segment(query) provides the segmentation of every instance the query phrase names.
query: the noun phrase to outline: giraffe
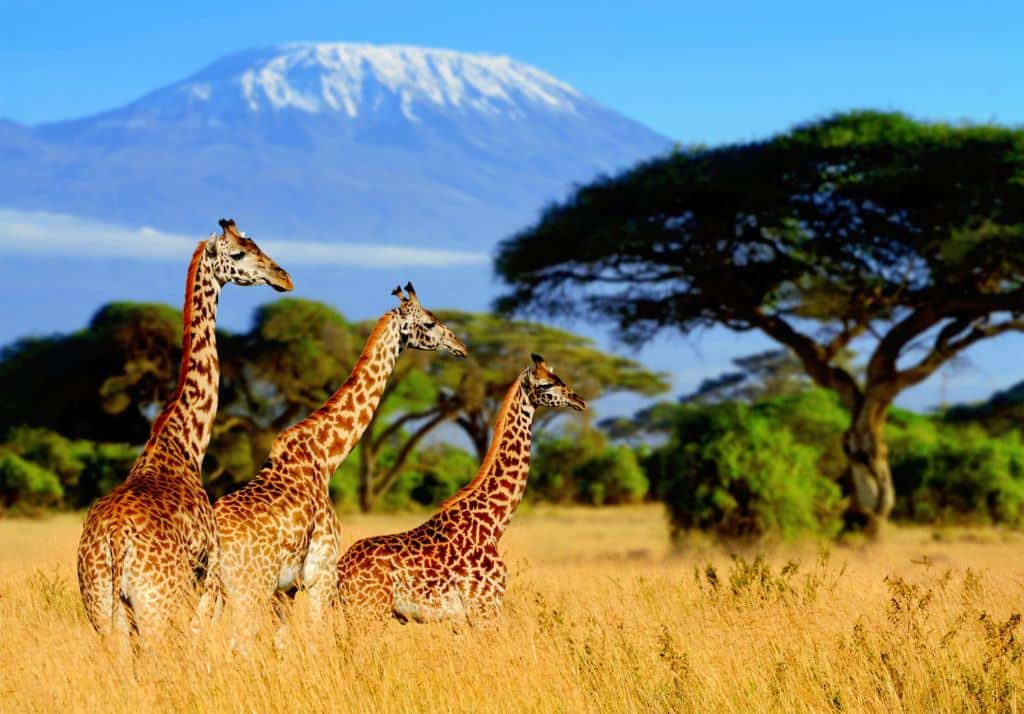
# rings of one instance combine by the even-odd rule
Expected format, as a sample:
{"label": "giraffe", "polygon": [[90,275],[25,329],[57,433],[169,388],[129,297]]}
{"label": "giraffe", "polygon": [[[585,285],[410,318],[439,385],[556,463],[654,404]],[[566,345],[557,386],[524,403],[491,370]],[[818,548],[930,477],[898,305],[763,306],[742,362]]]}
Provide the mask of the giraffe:
{"label": "giraffe", "polygon": [[465,345],[420,302],[410,282],[403,297],[400,287],[393,291],[401,303],[378,320],[349,377],[325,404],[302,421],[277,435],[261,472],[242,489],[217,500],[214,509],[220,541],[219,595],[214,610],[229,609],[235,634],[248,640],[262,615],[268,615],[279,592],[302,588],[308,594],[312,617],[320,619],[337,593],[334,571],[340,552],[338,523],[328,491],[329,479],[364,433],[381,399],[385,385],[402,350],[408,347],[423,350],[445,350],[460,358],[466,355]]}
{"label": "giraffe", "polygon": [[533,366],[524,370],[510,386],[497,418],[491,445],[475,478],[440,506],[438,513],[420,526],[402,533],[367,538],[354,543],[338,562],[337,570],[340,603],[347,613],[359,618],[384,619],[393,616],[402,621],[431,622],[457,617],[491,617],[500,608],[506,586],[507,569],[496,547],[524,494],[529,470],[532,422],[537,406],[568,407],[585,410],[587,403],[559,378],[539,355],[533,354]]}
{"label": "giraffe", "polygon": [[124,481],[92,506],[86,519],[78,548],[77,569],[81,594],[89,620],[100,635],[117,637],[124,643],[135,633],[145,642],[160,637],[187,612],[197,585],[205,585],[207,571],[217,563],[217,545],[212,508],[201,482],[201,466],[210,438],[218,400],[219,368],[215,336],[216,311],[221,287],[230,282],[245,286],[264,284],[285,292],[293,288],[292,279],[229,219],[220,219],[221,234],[214,233],[197,245],[188,269],[184,300],[182,360],[176,390],[154,423],[148,440]]}

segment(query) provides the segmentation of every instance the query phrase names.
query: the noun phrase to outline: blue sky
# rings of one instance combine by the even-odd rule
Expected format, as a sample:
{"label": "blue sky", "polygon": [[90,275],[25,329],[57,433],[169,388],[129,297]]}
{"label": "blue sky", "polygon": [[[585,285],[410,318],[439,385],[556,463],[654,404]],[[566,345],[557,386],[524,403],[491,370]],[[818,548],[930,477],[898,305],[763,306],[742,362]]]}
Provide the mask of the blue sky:
{"label": "blue sky", "polygon": [[[866,107],[904,111],[924,119],[988,121],[1024,126],[1024,2],[988,2],[983,9],[968,9],[967,3],[927,2],[796,3],[572,2],[307,2],[176,1],[171,3],[23,2],[0,0],[0,117],[30,123],[81,116],[118,106],[196,71],[218,57],[237,50],[295,40],[312,40],[412,44],[505,54],[540,67],[601,102],[677,140],[710,144],[761,137],[834,110]],[[1009,336],[971,351],[969,367],[945,371],[901,398],[904,405],[922,408],[942,400],[977,399],[1024,377],[1020,362],[1024,336]],[[715,330],[701,338],[667,338],[646,354],[657,367],[685,365],[678,386],[684,389],[727,366],[727,357],[764,348],[768,341]]]}
{"label": "blue sky", "polygon": [[227,52],[290,40],[334,40],[416,44],[507,54],[547,70],[604,103],[678,140],[711,143],[761,136],[833,110],[852,107],[899,109],[926,118],[1024,123],[1024,42],[1024,2],[988,2],[983,10],[948,2],[772,3],[604,2],[316,2],[301,1],[248,3],[181,0],[169,3],[49,2],[0,0],[0,117],[31,123],[88,114],[122,104],[156,87],[177,80]]}

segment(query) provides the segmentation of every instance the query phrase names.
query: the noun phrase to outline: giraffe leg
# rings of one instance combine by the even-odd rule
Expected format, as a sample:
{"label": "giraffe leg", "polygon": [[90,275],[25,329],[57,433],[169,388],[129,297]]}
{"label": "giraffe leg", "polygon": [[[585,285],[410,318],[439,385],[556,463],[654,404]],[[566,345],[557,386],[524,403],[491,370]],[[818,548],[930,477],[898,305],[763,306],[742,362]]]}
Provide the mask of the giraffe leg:
{"label": "giraffe leg", "polygon": [[156,582],[137,582],[133,584],[129,598],[132,618],[143,645],[147,647],[151,647],[162,641],[171,630],[173,619],[170,612],[176,594],[164,584]]}
{"label": "giraffe leg", "polygon": [[310,613],[315,622],[321,622],[337,600],[337,589],[332,570],[328,570],[319,575],[307,589],[310,607]]}
{"label": "giraffe leg", "polygon": [[103,636],[111,634],[113,627],[113,577],[111,563],[111,554],[109,548],[96,537],[87,538],[84,533],[82,542],[79,548],[77,570],[81,595],[88,619],[98,633]]}
{"label": "giraffe leg", "polygon": [[329,500],[320,505],[316,517],[316,524],[310,538],[302,569],[302,580],[309,599],[311,616],[316,623],[322,621],[327,612],[337,601],[337,570],[340,551],[339,525]]}
{"label": "giraffe leg", "polygon": [[480,573],[468,583],[469,587],[466,593],[466,615],[469,622],[472,626],[492,625],[500,612],[507,584],[507,567],[501,559],[495,554],[490,568]]}
{"label": "giraffe leg", "polygon": [[344,568],[345,576],[339,582],[338,595],[340,604],[347,620],[351,622],[378,620],[384,621],[392,617],[394,605],[394,586],[390,568],[385,565],[369,560],[359,564],[353,564]]}
{"label": "giraffe leg", "polygon": [[125,591],[134,628],[145,646],[149,647],[169,636],[186,634],[188,622],[195,612],[196,596],[194,575],[188,555],[182,547],[168,554],[167,548],[137,540],[132,543],[129,556],[125,562]]}
{"label": "giraffe leg", "polygon": [[224,612],[229,619],[231,634],[231,648],[245,652],[261,631],[271,624],[272,616],[278,611],[277,592],[277,581],[274,574],[262,572],[261,568],[252,567],[252,572],[236,567],[222,567],[222,590],[224,597]]}
{"label": "giraffe leg", "polygon": [[201,629],[208,626],[220,617],[224,603],[220,564],[219,549],[214,542],[208,552],[208,568],[203,584],[203,590],[191,624],[191,633],[194,639],[198,635]]}

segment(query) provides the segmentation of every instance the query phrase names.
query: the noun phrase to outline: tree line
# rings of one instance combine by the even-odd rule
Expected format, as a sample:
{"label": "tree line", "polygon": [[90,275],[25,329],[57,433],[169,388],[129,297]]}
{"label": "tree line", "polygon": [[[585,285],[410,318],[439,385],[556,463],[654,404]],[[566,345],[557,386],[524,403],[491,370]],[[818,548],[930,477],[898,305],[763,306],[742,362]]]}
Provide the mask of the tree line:
{"label": "tree line", "polygon": [[[0,351],[0,435],[0,506],[44,506],[83,507],[124,478],[160,407],[174,390],[181,353],[181,313],[160,304],[116,303],[101,307],[86,327],[71,334],[21,340]],[[487,448],[502,395],[534,351],[543,351],[590,400],[618,390],[653,395],[667,389],[665,378],[634,361],[598,350],[589,339],[538,323],[456,311],[437,311],[437,315],[470,346],[470,358],[456,363],[411,350],[401,356],[384,393],[382,403],[359,445],[331,483],[336,499],[344,505],[369,510],[383,503],[396,508],[411,502],[431,504],[444,499],[472,477]],[[321,405],[346,378],[372,329],[373,321],[352,322],[326,304],[298,299],[284,299],[258,307],[248,332],[218,332],[221,373],[220,405],[204,467],[204,481],[212,498],[239,488],[257,472],[275,435]],[[573,428],[583,434],[568,462],[558,436],[542,442],[543,459],[560,459],[560,467],[588,471],[578,494],[555,484],[537,487],[555,499],[597,502],[643,497],[642,476],[634,459],[583,423]],[[554,414],[543,414],[535,429],[543,434]]]}

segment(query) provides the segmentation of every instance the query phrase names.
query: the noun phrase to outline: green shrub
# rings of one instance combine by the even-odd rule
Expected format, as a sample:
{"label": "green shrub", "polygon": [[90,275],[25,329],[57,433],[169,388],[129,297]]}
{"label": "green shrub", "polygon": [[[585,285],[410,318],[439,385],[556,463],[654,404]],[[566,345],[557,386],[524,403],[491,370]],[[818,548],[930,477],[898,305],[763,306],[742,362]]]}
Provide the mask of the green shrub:
{"label": "green shrub", "polygon": [[647,495],[648,481],[633,451],[625,445],[610,445],[600,432],[582,431],[542,437],[537,440],[535,454],[532,460],[528,493],[531,498],[559,503],[585,503],[591,505],[609,505],[640,501]]}
{"label": "green shrub", "polygon": [[674,532],[695,528],[712,530],[723,536],[752,536],[775,532],[787,537],[806,532],[833,534],[839,529],[840,492],[837,485],[821,474],[818,465],[821,447],[798,443],[790,430],[771,417],[770,410],[761,410],[741,404],[723,404],[708,408],[683,407],[678,417],[676,431],[669,443],[652,453],[647,463],[661,470],[662,496],[666,503]]}
{"label": "green shrub", "polygon": [[87,507],[97,498],[103,495],[124,479],[139,453],[137,448],[124,444],[106,444],[83,440],[72,441],[52,431],[40,428],[16,427],[10,431],[7,441],[0,445],[0,453],[13,455],[25,463],[38,467],[55,478],[60,489],[58,500],[47,505],[75,508]]}
{"label": "green shrub", "polygon": [[908,495],[906,511],[908,516],[919,522],[952,522],[961,521],[1005,524],[1019,527],[1024,525],[1024,447],[1018,432],[1008,432],[1000,437],[992,437],[976,426],[964,428],[943,428],[939,437],[929,450],[919,443],[913,452],[899,454],[896,462],[904,487],[914,486]]}
{"label": "green shrub", "polygon": [[[377,510],[401,510],[418,506],[429,507],[436,506],[473,478],[477,472],[478,464],[474,456],[465,450],[440,441],[419,449],[413,453],[398,475],[389,491],[382,496],[376,506]],[[332,500],[338,508],[344,511],[354,511],[359,509],[359,459],[362,453],[357,449],[341,465],[332,478],[329,485]],[[395,461],[396,452],[392,447],[385,447],[378,455],[378,468],[382,471],[389,469]]]}
{"label": "green shrub", "polygon": [[475,476],[479,466],[474,456],[467,451],[444,443],[438,443],[419,450],[409,467],[404,470],[401,489],[396,489],[406,495],[413,503],[425,506],[436,506],[453,494]]}
{"label": "green shrub", "polygon": [[6,508],[49,507],[58,505],[63,495],[63,490],[56,474],[11,452],[0,455],[0,502]]}
{"label": "green shrub", "polygon": [[849,415],[840,402],[838,395],[831,391],[817,388],[809,388],[798,393],[774,398],[757,403],[753,408],[757,413],[776,422],[789,431],[795,442],[813,447],[819,451],[817,463],[819,474],[831,481],[839,481],[846,469],[846,458],[842,448],[842,437],[849,424]]}
{"label": "green shrub", "polygon": [[98,443],[86,441],[77,441],[72,445],[84,466],[75,490],[67,495],[67,505],[73,508],[86,508],[97,498],[107,493],[125,479],[139,454],[140,448],[128,444],[106,443]]}

